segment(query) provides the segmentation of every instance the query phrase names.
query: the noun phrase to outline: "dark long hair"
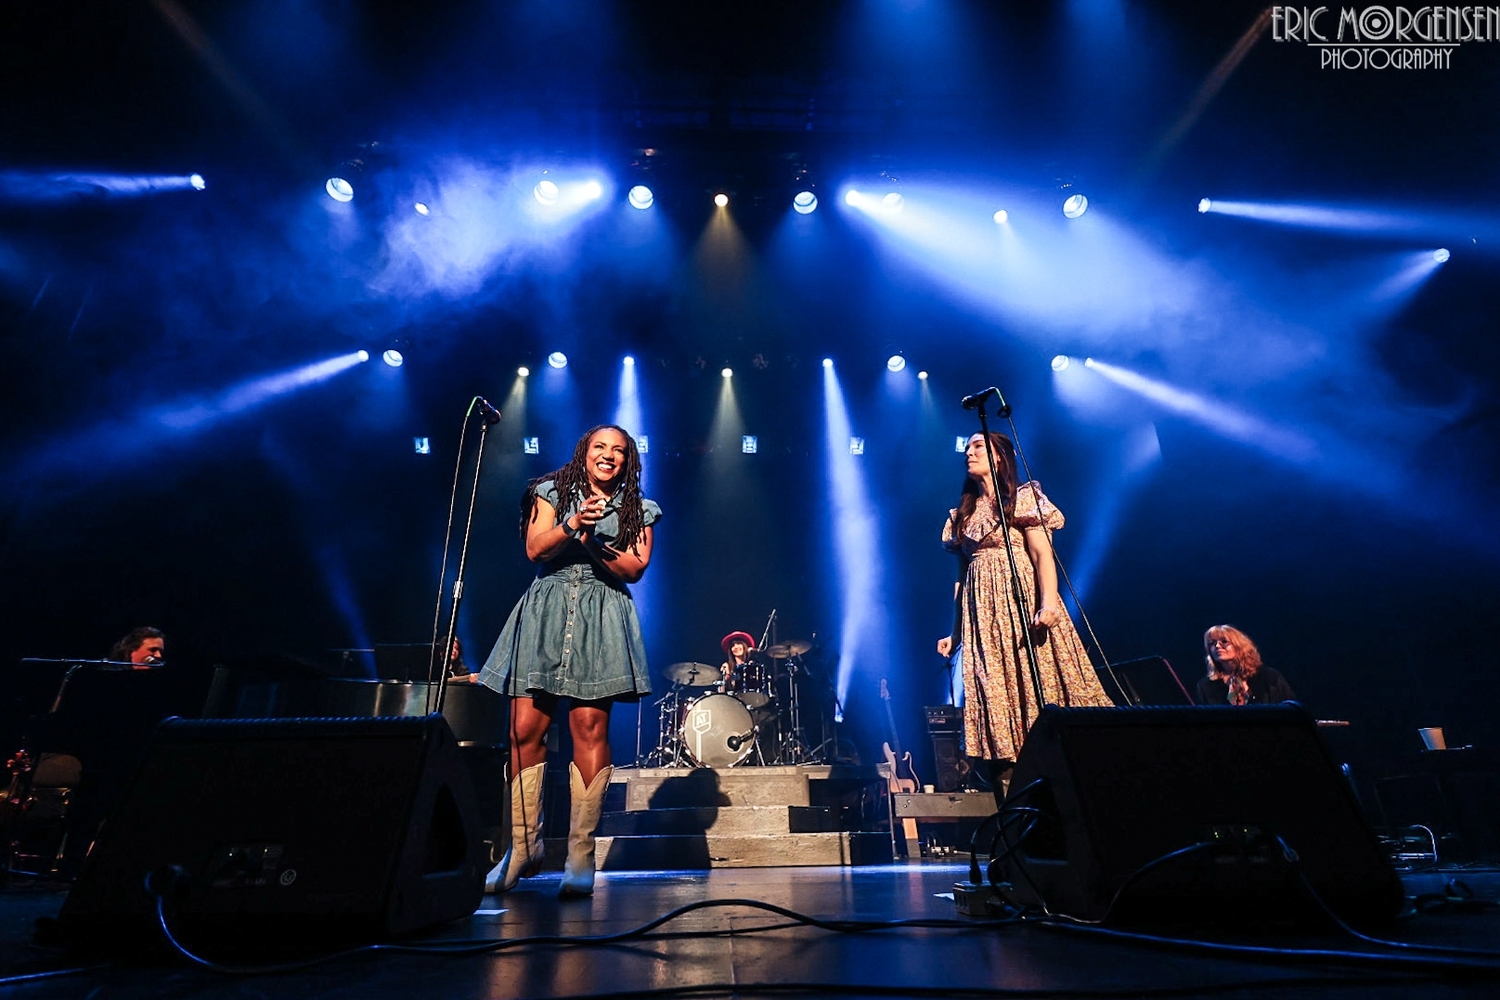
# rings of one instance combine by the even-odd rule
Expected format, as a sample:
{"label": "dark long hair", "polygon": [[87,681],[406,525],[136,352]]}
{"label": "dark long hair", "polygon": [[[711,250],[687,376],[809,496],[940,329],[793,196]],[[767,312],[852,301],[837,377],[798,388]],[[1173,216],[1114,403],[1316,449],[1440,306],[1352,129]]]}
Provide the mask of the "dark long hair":
{"label": "dark long hair", "polygon": [[109,655],[109,659],[116,662],[128,662],[135,651],[149,639],[165,639],[164,632],[154,627],[143,626],[132,630],[114,644]]}
{"label": "dark long hair", "polygon": [[[1013,513],[1017,483],[1014,447],[1009,438],[1003,434],[991,431],[988,435],[990,450],[995,458],[995,467],[999,477],[998,489],[1001,493],[1000,500],[1007,518]],[[954,541],[961,537],[968,520],[974,512],[978,498],[981,494],[980,483],[966,474],[961,491],[961,496],[954,515]]]}
{"label": "dark long hair", "polygon": [[548,480],[554,481],[559,499],[559,517],[570,500],[581,490],[586,496],[590,488],[586,467],[586,460],[589,444],[594,435],[605,430],[613,430],[621,434],[626,443],[625,465],[614,494],[619,497],[618,512],[620,531],[613,546],[622,551],[631,548],[641,536],[644,526],[640,480],[641,466],[639,452],[633,437],[619,425],[607,424],[592,427],[576,443],[573,457],[567,464],[528,483],[520,504],[520,534],[524,540],[534,512],[537,486]]}

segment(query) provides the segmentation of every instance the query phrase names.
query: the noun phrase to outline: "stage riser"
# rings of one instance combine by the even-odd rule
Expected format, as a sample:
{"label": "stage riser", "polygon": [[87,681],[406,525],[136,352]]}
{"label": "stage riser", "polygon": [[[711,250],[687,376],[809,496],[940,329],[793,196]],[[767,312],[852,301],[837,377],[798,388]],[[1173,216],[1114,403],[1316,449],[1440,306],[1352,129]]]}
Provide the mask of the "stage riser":
{"label": "stage riser", "polygon": [[776,806],[715,807],[640,810],[605,814],[598,831],[600,836],[740,835],[775,835],[783,833],[813,833],[836,832],[840,831],[840,813],[826,807]]}
{"label": "stage riser", "polygon": [[600,837],[596,857],[601,871],[653,870],[707,870],[713,868],[741,868],[799,866],[833,866],[887,864],[893,860],[889,833],[818,833],[751,836],[703,836]]}
{"label": "stage riser", "polygon": [[827,765],[728,768],[616,768],[611,782],[624,786],[624,795],[611,794],[610,801],[624,801],[625,810],[606,812],[601,821],[596,857],[601,870],[704,869],[720,867],[761,867],[787,865],[838,865],[888,863],[893,855],[889,830],[875,830],[861,817],[887,817],[887,785],[874,768]]}

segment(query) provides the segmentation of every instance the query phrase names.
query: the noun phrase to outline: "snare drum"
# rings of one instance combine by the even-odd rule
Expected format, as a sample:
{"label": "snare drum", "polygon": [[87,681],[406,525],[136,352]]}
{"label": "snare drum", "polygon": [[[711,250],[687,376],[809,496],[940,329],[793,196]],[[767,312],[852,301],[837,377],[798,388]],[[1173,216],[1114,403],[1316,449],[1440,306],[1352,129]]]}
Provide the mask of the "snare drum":
{"label": "snare drum", "polygon": [[681,725],[681,738],[690,758],[701,767],[729,767],[740,763],[752,753],[755,732],[750,712],[738,699],[729,695],[716,693],[700,697],[687,705]]}

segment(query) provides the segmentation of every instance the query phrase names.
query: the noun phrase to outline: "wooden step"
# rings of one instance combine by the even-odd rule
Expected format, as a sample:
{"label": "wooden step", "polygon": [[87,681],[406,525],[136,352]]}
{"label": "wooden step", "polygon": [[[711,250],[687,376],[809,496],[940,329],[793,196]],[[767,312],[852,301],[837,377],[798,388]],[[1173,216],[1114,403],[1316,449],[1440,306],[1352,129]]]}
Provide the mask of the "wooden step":
{"label": "wooden step", "polygon": [[803,866],[835,866],[885,864],[892,862],[892,841],[887,833],[830,832],[769,835],[691,835],[598,837],[596,849],[597,865],[602,871],[654,870],[706,870],[714,868]]}
{"label": "wooden step", "polygon": [[693,835],[707,834],[724,835],[784,835],[790,833],[836,832],[840,829],[841,811],[826,807],[775,805],[758,806],[702,807],[641,810],[604,813],[597,833],[601,836]]}

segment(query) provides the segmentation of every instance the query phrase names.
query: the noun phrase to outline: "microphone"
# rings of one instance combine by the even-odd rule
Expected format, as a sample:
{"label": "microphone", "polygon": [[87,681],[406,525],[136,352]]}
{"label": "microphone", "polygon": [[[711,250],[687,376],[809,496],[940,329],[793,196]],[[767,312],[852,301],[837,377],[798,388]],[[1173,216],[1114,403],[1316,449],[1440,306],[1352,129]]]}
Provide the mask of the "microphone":
{"label": "microphone", "polygon": [[498,424],[501,420],[501,413],[485,399],[481,396],[476,396],[474,405],[477,407],[481,414],[485,424],[492,426]]}
{"label": "microphone", "polygon": [[1000,395],[997,387],[992,386],[979,392],[964,397],[961,401],[962,408],[966,410],[973,410],[991,398]]}

